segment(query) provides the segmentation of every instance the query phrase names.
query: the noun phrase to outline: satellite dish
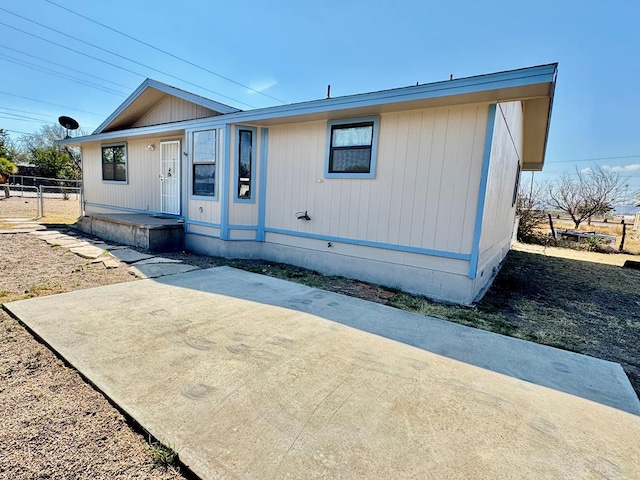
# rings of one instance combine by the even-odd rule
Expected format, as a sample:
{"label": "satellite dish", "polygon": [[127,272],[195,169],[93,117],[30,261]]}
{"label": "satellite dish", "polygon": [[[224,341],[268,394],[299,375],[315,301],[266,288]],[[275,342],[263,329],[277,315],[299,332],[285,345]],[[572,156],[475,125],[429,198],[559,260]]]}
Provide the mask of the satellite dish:
{"label": "satellite dish", "polygon": [[69,130],[75,130],[79,128],[79,123],[74,119],[70,117],[66,116],[60,116],[58,119],[60,125],[66,129],[66,134],[65,139],[71,138],[69,134]]}

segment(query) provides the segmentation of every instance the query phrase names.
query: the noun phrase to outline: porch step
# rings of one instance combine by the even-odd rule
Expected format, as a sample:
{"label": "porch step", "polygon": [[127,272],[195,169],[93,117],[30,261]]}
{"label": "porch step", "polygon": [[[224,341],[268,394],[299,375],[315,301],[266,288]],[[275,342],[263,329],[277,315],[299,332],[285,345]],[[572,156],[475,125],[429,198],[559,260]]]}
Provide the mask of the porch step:
{"label": "porch step", "polygon": [[93,214],[82,217],[75,225],[76,228],[85,233],[91,234],[103,239],[147,250],[162,252],[180,250],[184,248],[184,225],[174,218],[158,217],[141,214]]}

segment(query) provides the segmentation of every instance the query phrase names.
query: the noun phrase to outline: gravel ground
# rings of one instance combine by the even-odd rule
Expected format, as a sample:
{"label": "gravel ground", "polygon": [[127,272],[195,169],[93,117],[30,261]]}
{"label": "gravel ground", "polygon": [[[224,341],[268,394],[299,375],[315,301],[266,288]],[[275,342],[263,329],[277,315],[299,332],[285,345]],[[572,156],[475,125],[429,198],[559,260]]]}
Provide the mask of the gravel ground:
{"label": "gravel ground", "polygon": [[[44,346],[36,341],[26,330],[4,312],[0,311],[0,448],[0,479],[70,478],[175,479],[184,477],[174,468],[153,468],[153,453],[144,437],[132,429],[125,418],[99,393],[81,379],[75,370],[68,368]],[[0,234],[0,302],[51,294],[134,280],[124,266],[108,270],[101,264],[92,264],[60,247],[52,247],[28,234]]]}

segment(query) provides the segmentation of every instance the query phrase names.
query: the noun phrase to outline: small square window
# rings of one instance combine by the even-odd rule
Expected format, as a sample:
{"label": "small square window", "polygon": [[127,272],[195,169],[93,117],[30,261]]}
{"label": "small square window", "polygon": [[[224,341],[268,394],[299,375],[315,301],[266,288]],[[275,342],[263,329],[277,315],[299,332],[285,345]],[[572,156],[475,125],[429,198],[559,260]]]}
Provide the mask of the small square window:
{"label": "small square window", "polygon": [[346,121],[330,121],[328,125],[327,158],[325,175],[329,178],[373,178],[375,174],[375,162],[378,126],[378,117],[370,117],[365,119],[354,119]]}
{"label": "small square window", "polygon": [[127,182],[126,153],[126,146],[123,144],[116,145],[104,146],[101,148],[102,154],[102,181]]}

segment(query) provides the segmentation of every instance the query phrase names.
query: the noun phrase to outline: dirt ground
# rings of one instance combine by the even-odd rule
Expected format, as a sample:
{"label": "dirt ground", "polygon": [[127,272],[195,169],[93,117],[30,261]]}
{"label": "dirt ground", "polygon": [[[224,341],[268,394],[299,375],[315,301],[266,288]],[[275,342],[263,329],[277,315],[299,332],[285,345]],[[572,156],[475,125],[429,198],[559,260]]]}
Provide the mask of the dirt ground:
{"label": "dirt ground", "polygon": [[[65,200],[61,198],[53,198],[45,196],[44,201],[44,216],[41,221],[49,223],[60,223],[71,224],[75,222],[80,214],[80,200],[78,194],[70,194],[69,199]],[[31,196],[20,197],[19,193],[7,199],[2,195],[0,199],[0,218],[18,218],[35,219],[38,215],[38,198]]]}
{"label": "dirt ground", "polygon": [[[76,371],[67,367],[5,312],[0,310],[0,448],[0,479],[72,478],[173,479],[184,477],[175,469],[153,468],[153,453],[144,437],[134,431],[123,416],[99,393],[82,380]],[[93,264],[59,247],[52,247],[28,234],[0,235],[0,303],[20,299],[133,280],[124,267],[108,270],[101,264]]]}

